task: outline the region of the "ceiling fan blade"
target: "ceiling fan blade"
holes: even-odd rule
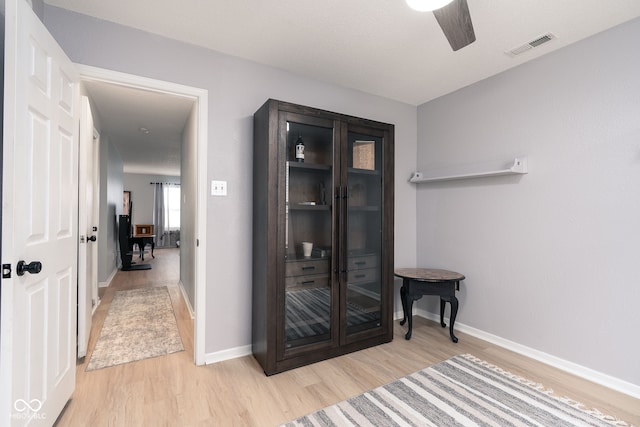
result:
[[[474,42],[476,39],[467,2],[467,0],[454,0],[446,6],[433,11],[434,15],[451,46],[454,52]]]

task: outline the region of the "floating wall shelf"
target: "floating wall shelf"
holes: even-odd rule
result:
[[[516,158],[512,166],[508,169],[471,173],[446,176],[426,177],[425,178],[421,172],[415,172],[408,182],[418,183],[444,181],[466,179],[478,178],[496,176],[508,175],[527,174],[527,160],[526,156],[521,158]]]

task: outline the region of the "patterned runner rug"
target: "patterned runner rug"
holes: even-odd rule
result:
[[[605,415],[595,410],[586,410],[577,402],[552,396],[550,391],[467,354],[457,356],[373,390],[287,423],[287,427],[302,426],[466,426],[628,426],[628,424]]]
[[[167,287],[142,289],[116,292],[113,299],[99,337],[86,370],[89,371],[168,354],[184,350],[178,329]]]

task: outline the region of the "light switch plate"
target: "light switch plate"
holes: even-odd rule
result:
[[[223,181],[213,180],[211,182],[211,195],[214,196],[227,196],[227,181]]]

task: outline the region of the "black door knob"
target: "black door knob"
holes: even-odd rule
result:
[[[41,272],[42,267],[42,263],[38,261],[34,261],[28,264],[24,263],[26,262],[22,260],[17,263],[16,271],[18,276],[21,276],[25,274],[25,272],[29,272],[31,274],[37,274]]]
[[[95,242],[97,239],[95,235],[91,236],[89,236],[87,237],[87,241],[91,241]]]

